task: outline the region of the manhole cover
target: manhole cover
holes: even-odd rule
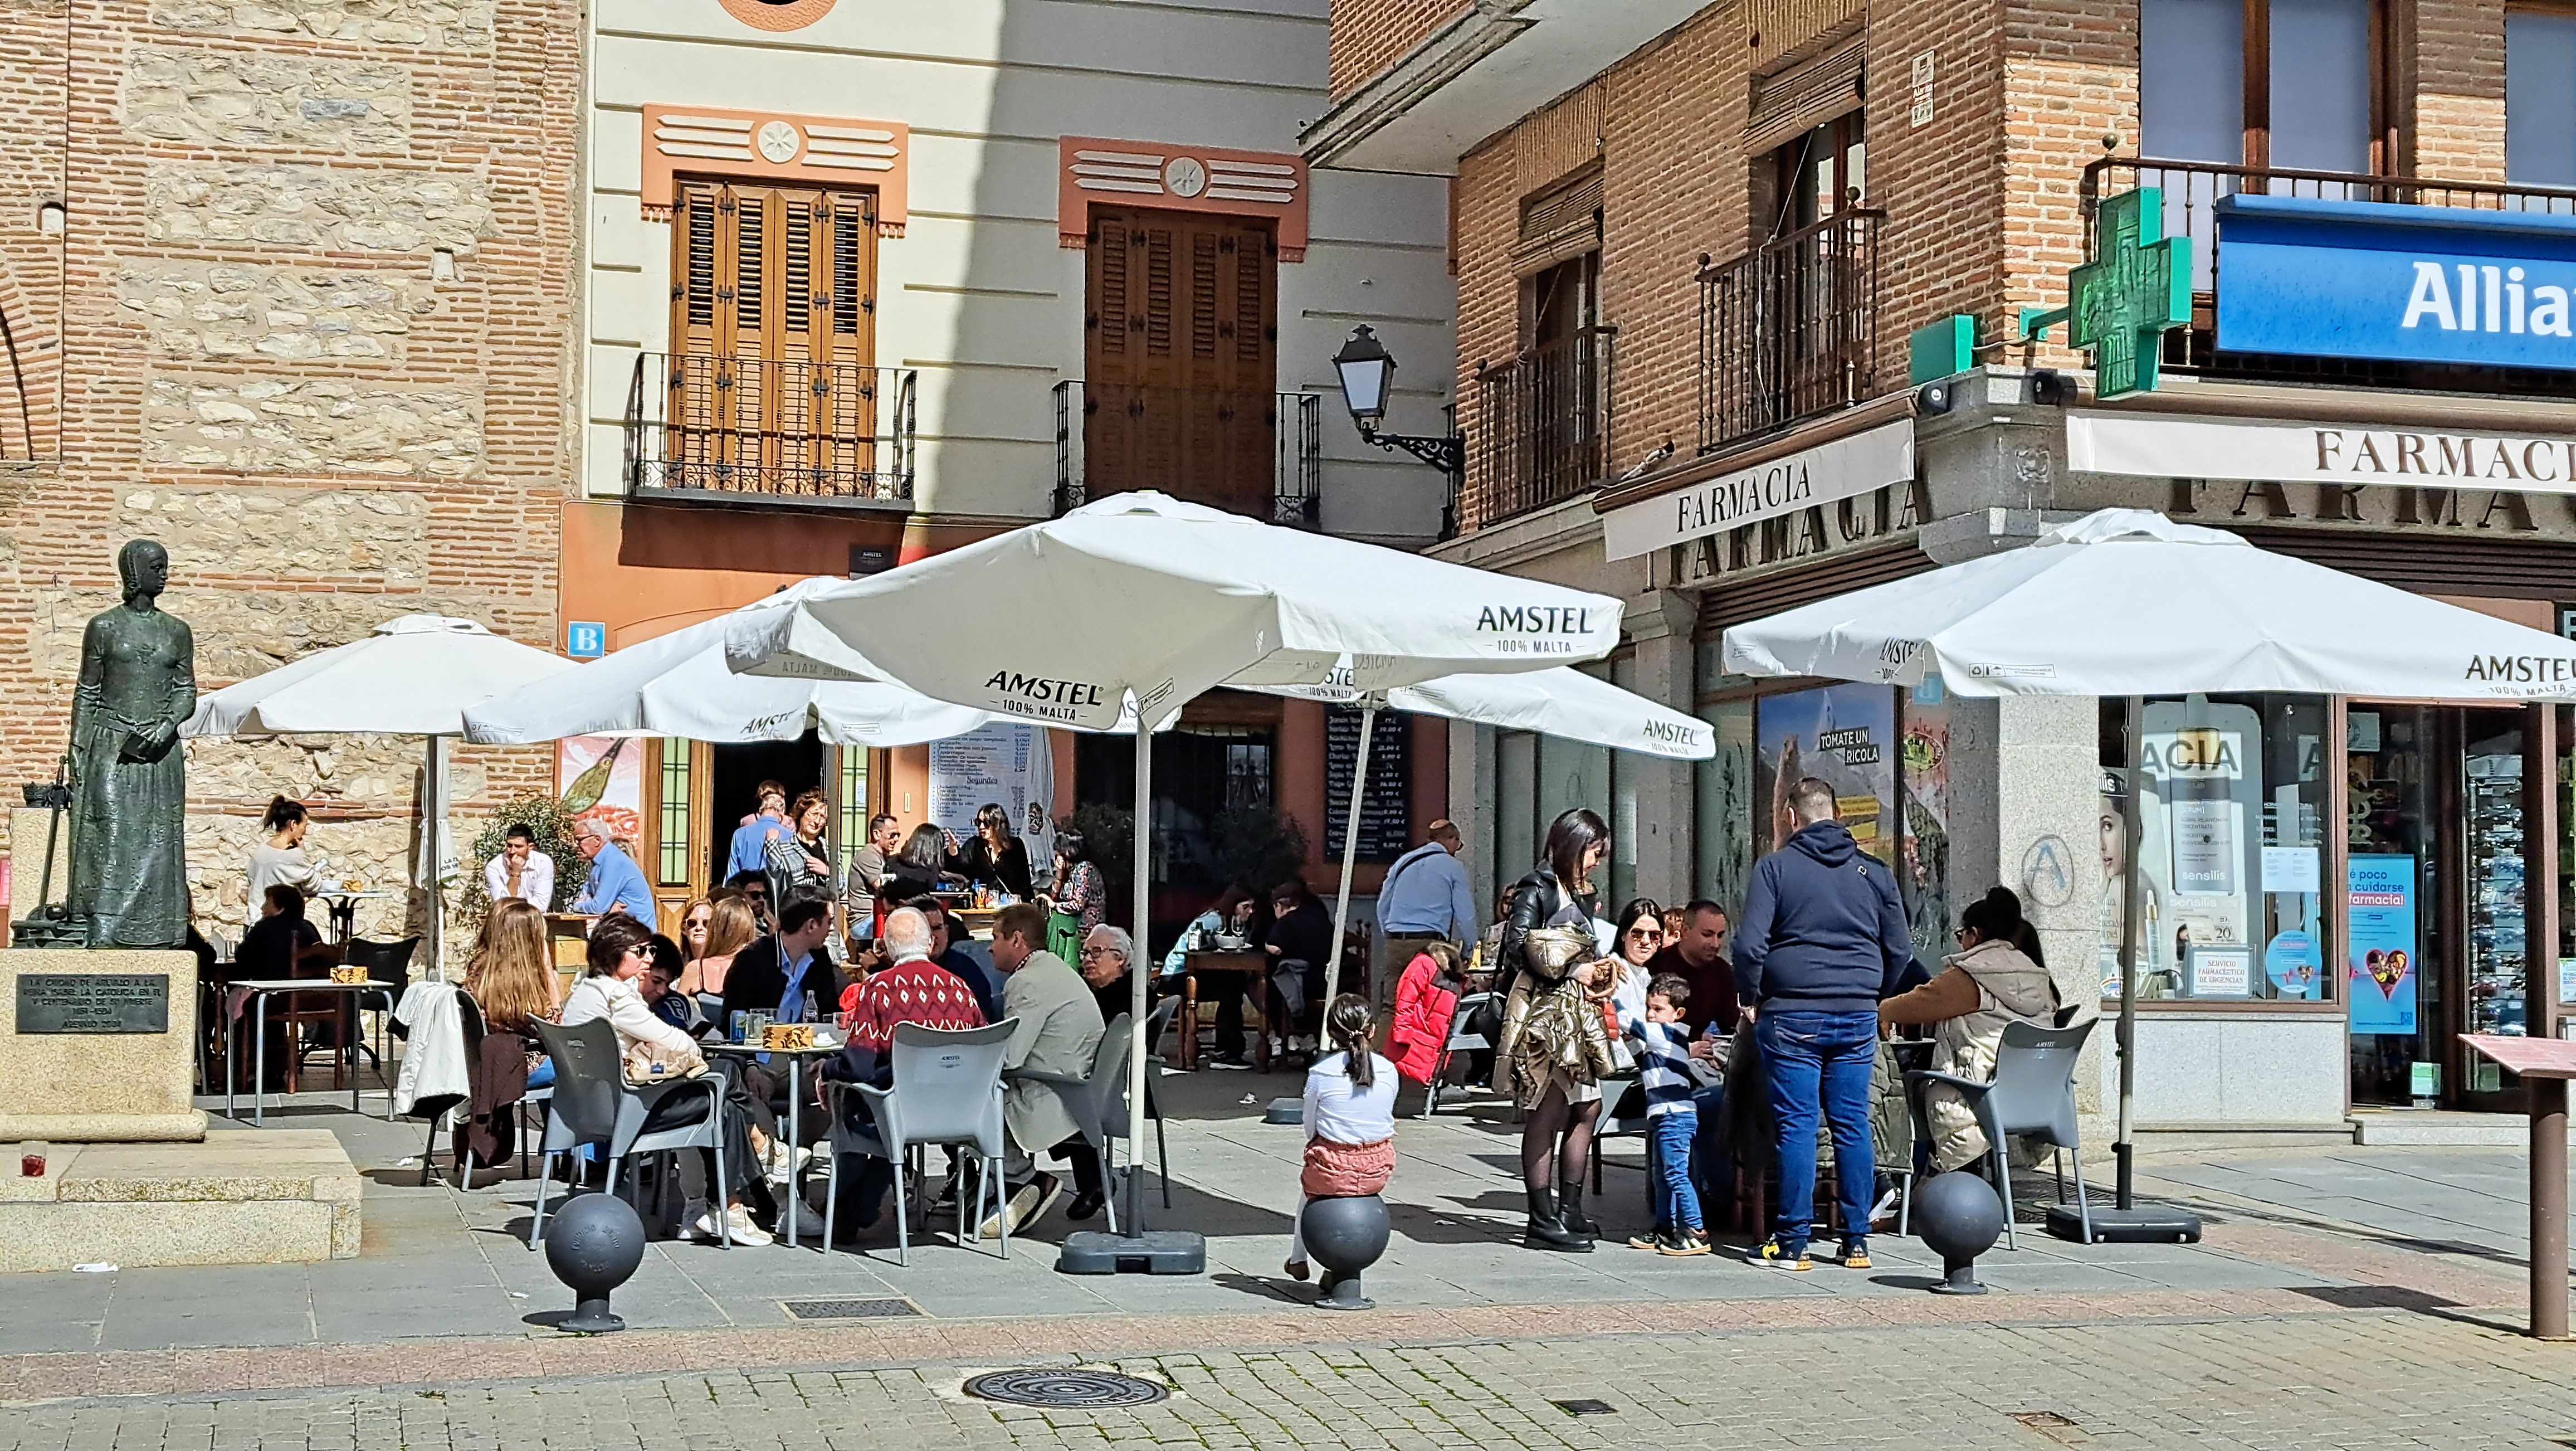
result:
[[[1160,1382],[1113,1372],[1083,1369],[1048,1368],[1007,1370],[987,1373],[968,1379],[963,1388],[966,1395],[1001,1403],[1053,1409],[1104,1409],[1142,1405],[1166,1400],[1170,1390]]]
[[[885,1318],[918,1316],[921,1312],[911,1302],[901,1299],[824,1299],[781,1302],[791,1318],[802,1320],[857,1318]]]

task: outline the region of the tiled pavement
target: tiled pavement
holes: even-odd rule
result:
[[[1714,1330],[1349,1345],[1313,1349],[1187,1350],[1116,1358],[1116,1368],[1169,1382],[1172,1398],[1138,1410],[1049,1412],[995,1407],[960,1395],[961,1381],[990,1359],[872,1368],[480,1381],[344,1391],[77,1400],[0,1410],[0,1451],[171,1451],[180,1447],[431,1448],[985,1447],[1404,1448],[1664,1447],[2075,1448],[2478,1448],[2548,1451],[2576,1432],[2576,1353],[2459,1320],[2388,1314],[1781,1331]],[[1574,1416],[1556,1401],[1605,1401],[1609,1414]],[[1043,1352],[1013,1360],[1063,1364],[1070,1357]]]
[[[391,1167],[421,1143],[416,1128],[320,1113],[370,1174],[366,1255],[322,1266],[15,1276],[0,1284],[0,1451],[22,1446],[664,1444],[716,1407],[726,1434],[690,1444],[887,1444],[888,1417],[970,1445],[1127,1439],[1218,1445],[1296,1437],[1296,1445],[1908,1444],[1931,1427],[1950,1445],[2032,1445],[2189,1444],[2543,1444],[2576,1434],[2575,1352],[2512,1337],[2523,1296],[2520,1159],[2496,1150],[2348,1149],[2167,1155],[2141,1160],[2142,1184],[2211,1212],[2202,1246],[2070,1246],[2033,1231],[1982,1265],[1998,1295],[1963,1302],[1923,1294],[1932,1268],[1920,1245],[1881,1237],[1878,1270],[1785,1276],[1718,1259],[1673,1261],[1606,1245],[1594,1256],[1542,1256],[1516,1247],[1511,1131],[1495,1115],[1467,1112],[1403,1126],[1395,1246],[1368,1279],[1377,1314],[1316,1315],[1279,1276],[1295,1132],[1258,1123],[1259,1102],[1294,1081],[1212,1073],[1168,1079],[1176,1208],[1154,1218],[1208,1231],[1212,1274],[1188,1279],[1059,1277],[1051,1269],[1060,1218],[1015,1244],[1012,1258],[917,1241],[910,1269],[873,1255],[657,1245],[616,1304],[636,1330],[589,1342],[545,1328],[569,1298],[509,1230],[527,1211],[520,1185],[456,1195]],[[1143,1358],[1187,1392],[1169,1408],[1108,1420],[1034,1421],[957,1402],[957,1367]],[[903,1299],[920,1313],[903,1319],[793,1323],[782,1302],[815,1297]],[[1266,1389],[1326,1375],[1343,1418],[1309,1425]],[[1603,1217],[1622,1232],[1643,1217],[1633,1146],[1620,1148]],[[2398,1394],[2422,1371],[2421,1411],[2337,1420],[2344,1410]],[[1613,1400],[1618,1417],[1571,1419],[1544,1402],[1576,1394]],[[2052,1409],[2077,1423],[2033,1432],[2003,1413]],[[1830,1414],[1854,1386],[1873,1386],[1866,1412]]]

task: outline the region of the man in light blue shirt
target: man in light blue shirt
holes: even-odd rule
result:
[[[569,909],[574,913],[600,915],[621,910],[650,927],[656,924],[656,906],[646,878],[636,863],[608,839],[596,820],[585,819],[576,826],[577,850],[591,865],[585,888]]]
[[[1395,988],[1406,966],[1424,942],[1441,939],[1460,944],[1474,940],[1479,925],[1467,876],[1458,858],[1464,842],[1454,822],[1444,819],[1431,822],[1426,843],[1406,853],[1390,866],[1378,894],[1377,909],[1382,947],[1372,991],[1380,1023],[1390,1022]]]
[[[726,877],[730,879],[744,872],[766,872],[769,867],[767,849],[769,841],[792,834],[785,818],[787,794],[783,784],[773,780],[763,780],[756,789],[756,815],[751,821],[738,828],[732,836]]]

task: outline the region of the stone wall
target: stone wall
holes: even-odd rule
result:
[[[488,177],[404,169],[347,170],[308,165],[172,163],[153,167],[144,183],[144,239],[158,243],[247,242],[332,251],[423,252],[437,247],[470,256],[481,242],[499,235]]]
[[[337,271],[191,263],[125,266],[118,274],[119,303],[142,316],[156,356],[181,361],[267,359],[301,362],[329,359],[401,362],[413,319],[436,314],[440,299],[423,278],[393,270]]]
[[[398,64],[339,63],[258,54],[137,49],[128,62],[121,107],[130,133],[155,142],[397,155],[407,151],[412,110],[408,69]]]
[[[492,48],[495,5],[489,0],[239,0],[154,0],[149,14],[152,25],[167,31],[253,37],[287,37],[360,42],[403,49],[487,52]]]
[[[126,537],[158,537],[174,555],[166,607],[192,625],[202,688],[248,678],[412,612],[460,615],[531,644],[555,639],[558,537],[568,480],[581,7],[562,0],[0,0],[0,103],[18,124],[0,129],[0,305],[27,376],[31,430],[0,410],[0,782],[48,776],[62,745],[82,626],[116,599],[114,552]],[[312,803],[316,840],[343,874],[404,889],[415,878],[422,743],[418,738],[192,742],[190,874],[204,921],[238,930],[245,856],[262,806],[280,792]],[[477,826],[497,799],[552,785],[552,752],[538,748],[461,751],[451,782],[460,832]],[[420,930],[425,903],[405,894],[362,911],[359,930],[383,938]],[[46,200],[68,200],[65,232],[39,236],[31,221]]]
[[[469,388],[414,390],[339,381],[295,382],[273,377],[154,376],[144,397],[143,461],[247,472],[336,473],[453,478],[475,478],[484,468],[480,398]]]

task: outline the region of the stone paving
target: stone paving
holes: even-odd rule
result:
[[[520,1446],[614,1448],[970,1446],[991,1448],[1136,1446],[1225,1448],[1860,1447],[2554,1448],[2576,1433],[2576,1352],[2452,1318],[2352,1313],[2315,1316],[1756,1332],[1676,1329],[1674,1333],[1362,1344],[1309,1349],[1201,1350],[1115,1358],[1115,1368],[1168,1382],[1171,1399],[1131,1411],[1040,1411],[987,1405],[959,1393],[978,1361],[843,1370],[726,1372],[378,1387],[342,1392],[78,1400],[0,1410],[0,1451],[249,1446],[327,1448]],[[1604,1401],[1608,1414],[1573,1415],[1557,1401]]]
[[[1260,1124],[1260,1104],[1294,1085],[1284,1076],[1198,1074],[1167,1079],[1175,1208],[1152,1215],[1209,1233],[1210,1276],[1078,1279],[1052,1271],[1060,1215],[1015,1242],[1011,1259],[930,1236],[900,1268],[883,1233],[862,1254],[657,1244],[615,1303],[636,1328],[601,1340],[553,1332],[570,1299],[521,1242],[528,1186],[419,1187],[420,1129],[305,1104],[271,1120],[335,1130],[369,1176],[362,1258],[307,1266],[11,1276],[0,1282],[0,1451],[23,1447],[871,1445],[1344,1445],[2544,1446],[2576,1444],[2576,1350],[2522,1339],[2524,1173],[2518,1154],[2488,1149],[2205,1149],[2144,1155],[2140,1187],[2209,1215],[2202,1245],[2081,1247],[2029,1230],[1980,1266],[1995,1295],[1963,1301],[1924,1294],[1934,1269],[1921,1245],[1881,1235],[1876,1270],[1783,1275],[1724,1259],[1672,1260],[1604,1244],[1593,1256],[1542,1256],[1518,1247],[1512,1128],[1488,1105],[1403,1124],[1394,1246],[1368,1283],[1383,1309],[1361,1317],[1316,1314],[1277,1269],[1293,1187],[1292,1130]],[[964,1401],[957,1386],[972,1368],[1113,1362],[1172,1382],[1177,1399],[1145,1411],[1038,1415]],[[1614,1146],[1600,1215],[1621,1234],[1645,1218],[1634,1142]],[[822,1297],[894,1300],[893,1318],[797,1321],[786,1302]],[[1605,1399],[1613,1415],[1574,1417],[1550,1401]]]

